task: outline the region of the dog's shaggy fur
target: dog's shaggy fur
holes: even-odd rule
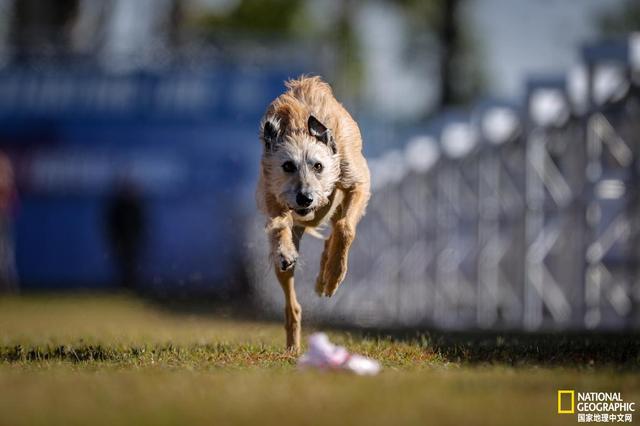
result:
[[[260,135],[263,145],[260,176],[257,191],[258,207],[267,216],[266,231],[269,238],[276,274],[285,294],[285,325],[288,348],[299,352],[300,339],[301,309],[296,297],[294,286],[294,272],[301,237],[306,232],[314,233],[315,229],[330,221],[333,229],[325,243],[315,287],[316,293],[321,296],[332,296],[346,276],[349,249],[356,235],[356,226],[363,215],[370,196],[370,177],[366,161],[362,154],[362,140],[357,124],[343,106],[334,98],[330,86],[318,77],[304,77],[286,82],[287,91],[269,105],[260,125]]]

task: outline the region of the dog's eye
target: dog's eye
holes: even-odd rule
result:
[[[296,167],[293,162],[289,161],[286,161],[282,166],[283,170],[287,173],[292,173],[296,171]]]
[[[315,163],[313,167],[315,172],[320,173],[321,173],[323,169],[323,165],[321,163],[317,162],[318,163]]]

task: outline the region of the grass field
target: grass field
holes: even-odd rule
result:
[[[193,314],[167,309],[135,298],[86,296],[31,296],[0,299],[0,425],[55,424],[67,425],[172,424],[224,425],[353,424],[380,425],[424,424],[463,425],[577,424],[576,416],[556,414],[556,390],[621,391],[625,400],[640,402],[640,343],[637,335],[545,335],[529,336],[510,334],[383,333],[330,330],[331,339],[380,360],[385,368],[378,377],[355,377],[350,375],[297,371],[294,357],[282,350],[284,335],[281,324],[235,319],[223,312]]]

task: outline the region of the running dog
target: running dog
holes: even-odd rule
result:
[[[260,175],[256,195],[258,207],[268,217],[265,228],[270,244],[270,250],[277,278],[285,294],[285,323],[287,348],[297,353],[300,348],[301,308],[297,300],[294,285],[294,271],[297,260],[300,240],[305,232],[318,235],[317,228],[330,222],[333,230],[325,242],[314,290],[320,296],[331,297],[346,276],[349,250],[356,234],[356,226],[364,214],[370,195],[370,176],[367,163],[362,153],[362,140],[358,125],[342,105],[334,98],[331,87],[320,78],[303,76],[286,82],[287,91],[274,100],[268,107],[260,125],[260,137],[263,147]]]

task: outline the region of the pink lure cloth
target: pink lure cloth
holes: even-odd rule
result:
[[[314,333],[308,338],[309,348],[307,352],[298,359],[298,367],[305,369],[334,370],[346,371],[354,373],[358,375],[373,375],[378,374],[381,369],[380,363],[370,358],[356,354],[351,354],[343,347],[332,344],[325,333]]]

